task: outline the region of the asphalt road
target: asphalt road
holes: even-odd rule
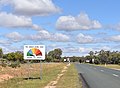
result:
[[[76,63],[76,67],[79,73],[81,73],[86,81],[90,88],[120,88],[120,71],[106,68],[102,67],[95,66],[87,64],[82,64]]]

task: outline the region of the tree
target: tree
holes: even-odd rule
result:
[[[108,59],[106,51],[102,50],[99,52],[99,57],[102,64],[108,63],[107,62],[108,60],[106,59]]]
[[[94,52],[92,51],[89,52],[89,56],[87,56],[84,58],[91,60],[89,59],[94,58],[95,59],[95,63],[98,64],[108,64],[106,63],[111,64],[120,64],[120,52],[119,51],[115,51],[111,52],[111,51],[100,50],[99,52],[97,51]]]
[[[23,53],[19,51],[18,51],[14,53],[15,57],[15,60],[19,61],[23,61]]]
[[[62,50],[58,48],[59,49],[55,49],[49,52],[47,56],[47,60],[48,59],[52,61],[60,61],[62,53]]]
[[[54,57],[57,59],[61,59],[62,51],[62,50],[58,48],[59,49],[55,49],[54,52]]]
[[[19,62],[23,61],[23,52],[19,51],[15,52],[13,52],[6,54],[3,55],[3,58],[8,60],[9,61],[21,61]]]
[[[15,59],[15,55],[13,51],[12,53],[8,53],[7,58],[9,61],[17,61]]]
[[[49,56],[45,59],[47,62],[51,62],[53,58],[50,56]]]
[[[0,49],[0,58],[4,57],[3,56],[3,52],[1,47]]]
[[[118,64],[119,62],[119,55],[120,53],[113,51],[112,54],[112,59],[111,60],[113,64]]]
[[[92,51],[90,51],[89,54],[92,58],[94,54],[94,52]]]
[[[50,57],[55,58],[54,55],[54,51],[50,51],[48,54],[48,56],[52,56]]]
[[[94,52],[92,51],[89,52],[90,58],[90,63],[95,63],[91,61],[93,60],[92,59],[94,58]]]

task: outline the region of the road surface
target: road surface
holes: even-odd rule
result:
[[[95,66],[87,64],[81,64],[77,63],[75,64],[77,69],[79,73],[81,73],[85,80],[89,86],[91,88],[120,88],[120,71],[110,69],[102,67]]]

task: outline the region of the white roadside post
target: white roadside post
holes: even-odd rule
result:
[[[68,63],[70,66],[70,60],[71,59],[67,58]]]
[[[42,67],[41,60],[44,60],[45,58],[45,45],[24,45],[24,59],[27,60],[40,60],[40,79],[42,79]],[[29,72],[29,76],[30,78],[30,74]],[[30,64],[29,63],[29,65],[30,65]]]
[[[95,60],[96,59],[92,59],[92,63],[94,64]]]

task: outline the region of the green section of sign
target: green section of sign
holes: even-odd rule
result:
[[[27,54],[27,56],[34,56],[32,53],[31,55],[29,51]]]

